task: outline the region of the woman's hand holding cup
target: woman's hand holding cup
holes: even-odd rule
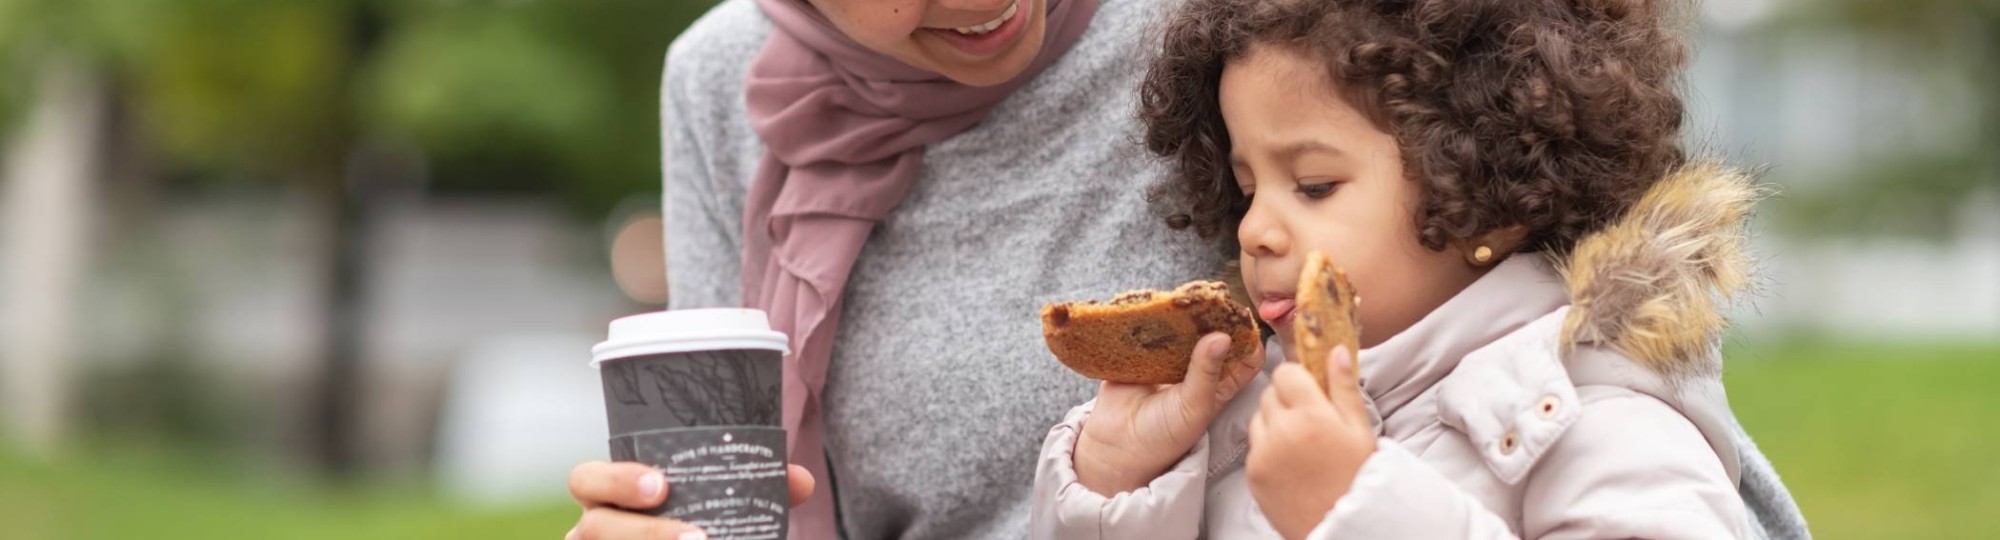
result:
[[[580,464],[572,469],[569,479],[569,491],[584,511],[576,525],[566,536],[566,540],[693,540],[707,538],[699,528],[674,519],[662,518],[626,509],[650,509],[664,503],[669,486],[664,474],[654,467],[634,462],[593,461]],[[792,505],[799,505],[810,495],[815,485],[815,479],[802,467],[791,464],[788,468],[789,498]]]

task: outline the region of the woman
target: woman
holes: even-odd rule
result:
[[[1104,296],[1129,287],[1166,287],[1221,270],[1222,255],[1165,231],[1143,205],[1145,189],[1161,171],[1133,143],[1138,60],[1152,41],[1143,32],[1167,3],[1141,0],[727,0],[687,30],[669,52],[662,98],[671,308],[753,305],[767,309],[799,354],[787,358],[787,427],[792,430],[792,462],[813,471],[794,475],[795,495],[810,490],[812,498],[793,510],[792,539],[834,538],[837,524],[850,538],[1019,538],[1025,530],[1037,441],[1063,408],[1089,397],[1095,385],[1055,363],[1041,344],[1037,311],[1042,302]],[[633,464],[587,463],[573,473],[571,491],[588,509],[573,536],[580,538],[681,538],[684,524],[617,510],[657,505],[667,487],[650,468]]]

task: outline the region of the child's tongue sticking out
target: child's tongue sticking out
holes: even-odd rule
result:
[[[1257,306],[1258,314],[1260,318],[1275,327],[1282,326],[1290,322],[1290,317],[1296,306],[1296,300],[1290,297],[1272,297],[1260,301]]]

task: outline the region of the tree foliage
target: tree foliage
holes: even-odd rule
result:
[[[177,180],[198,182],[294,181],[298,171],[337,163],[353,139],[377,137],[414,141],[429,159],[436,189],[459,191],[502,190],[560,195],[582,212],[601,211],[634,192],[657,191],[657,86],[663,52],[676,33],[709,7],[710,1],[608,0],[0,0],[0,120],[0,129],[17,124],[40,62],[55,54],[76,56],[115,82],[135,114],[144,140]]]

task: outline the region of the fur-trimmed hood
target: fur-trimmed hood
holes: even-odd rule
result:
[[[1562,340],[1567,352],[1582,343],[1609,347],[1662,374],[1672,377],[1715,375],[1721,361],[1712,351],[1729,324],[1722,311],[1730,301],[1744,294],[1751,283],[1752,268],[1745,231],[1754,206],[1764,193],[1749,175],[1712,162],[1699,162],[1684,167],[1653,185],[1631,209],[1607,227],[1580,240],[1568,255],[1555,261],[1570,294],[1571,306],[1562,324]]]

